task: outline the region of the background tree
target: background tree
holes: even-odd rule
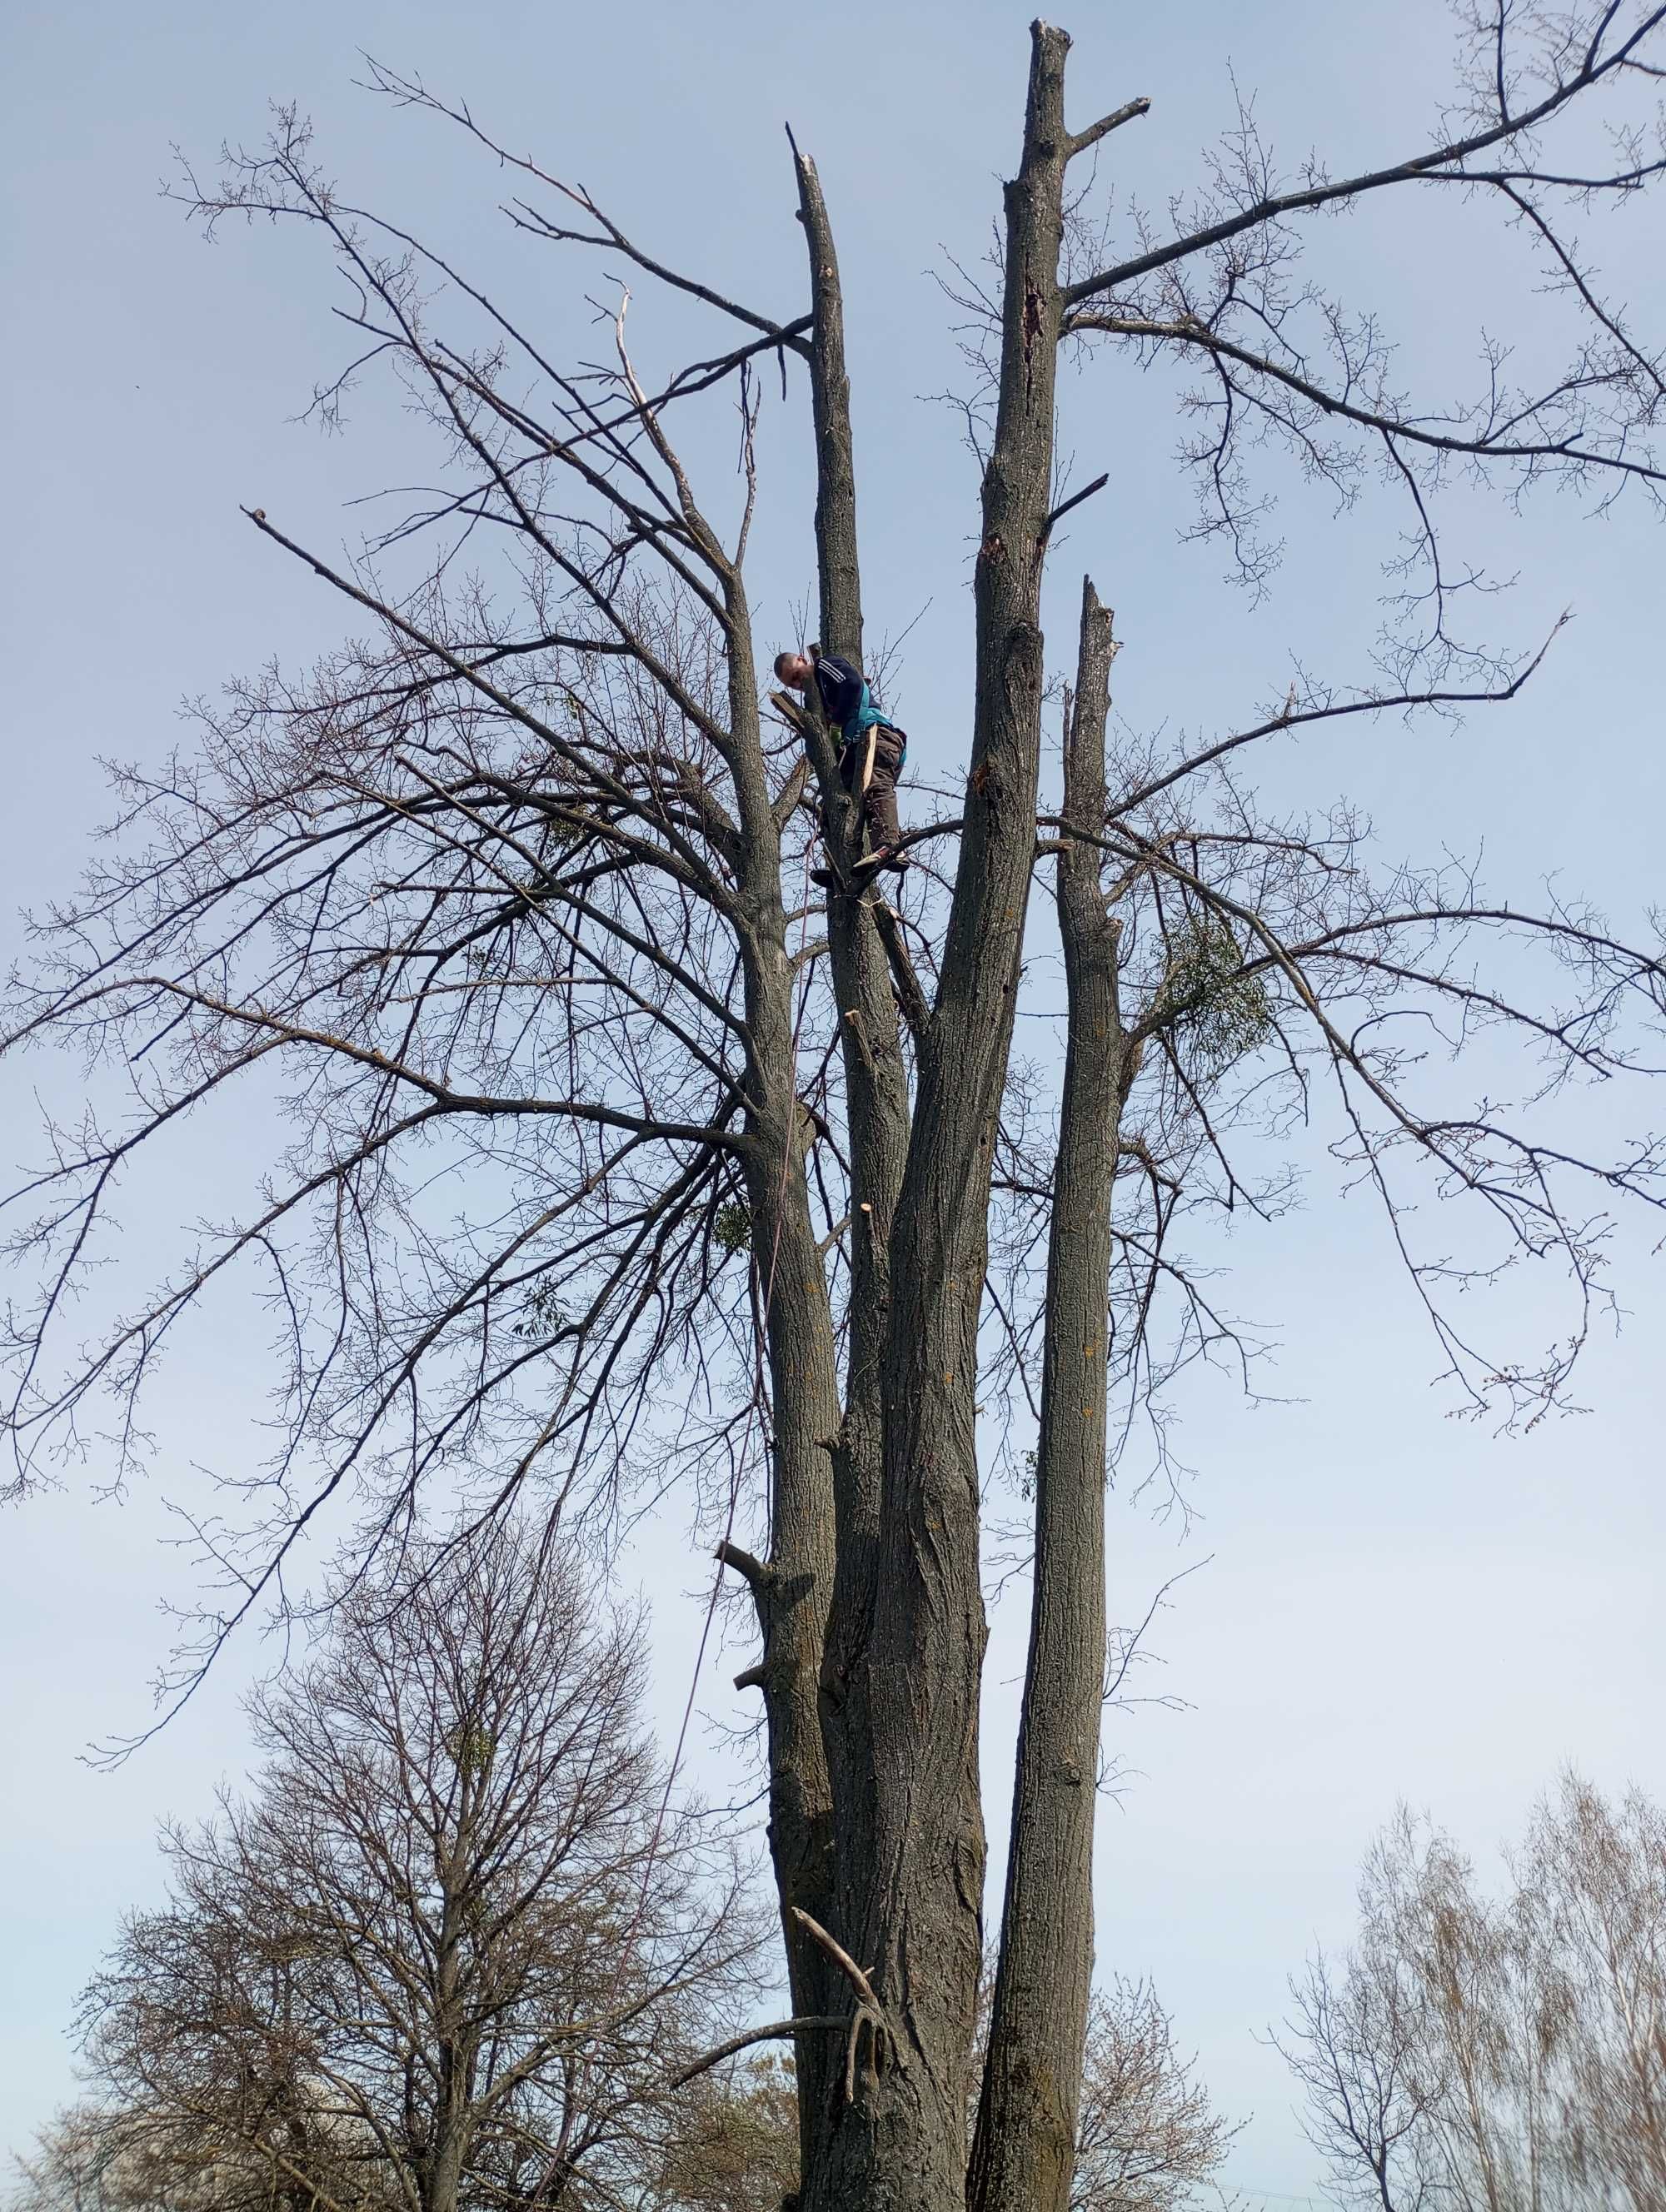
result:
[[[798,2097],[789,2063],[776,2056],[753,2056],[726,2076],[708,2073],[680,2111],[678,2126],[654,2179],[653,2203],[681,2212],[776,2212],[795,2202],[800,2184]]]
[[[60,2112],[39,2134],[32,2152],[15,2157],[15,2185],[9,2197],[15,2212],[151,2212],[189,2200],[194,2192],[182,2185],[177,2171],[161,2172],[152,2161],[125,2146],[109,2116],[88,2102]]]
[[[1504,1897],[1488,1898],[1451,1838],[1402,1812],[1368,1857],[1360,1888],[1360,1941],[1338,1970],[1316,1958],[1292,1989],[1297,2006],[1282,2048],[1306,2094],[1310,2137],[1326,2157],[1341,2200],[1401,2212],[1451,2206],[1466,2212],[1555,2212],[1601,2205],[1636,2212],[1663,2202],[1666,2171],[1666,1814],[1636,1791],[1614,1805],[1572,1772],[1535,1809]]]
[[[671,1804],[641,1727],[637,1631],[598,1607],[576,1568],[506,1527],[423,1563],[410,1596],[367,1583],[342,1602],[328,1647],[251,1706],[262,1767],[247,1798],[226,1800],[216,1821],[164,1838],[173,1896],[166,1910],[134,1916],[85,2000],[85,2050],[113,2115],[122,2154],[190,2177],[210,2165],[264,2202],[341,2212],[614,2203],[659,2164],[675,2110],[666,2087],[678,2063],[723,2029],[751,1984],[758,1936],[719,1843],[696,1814]]]
[[[1307,2137],[1325,2160],[1330,2181],[1341,2203],[1374,2205],[1384,2212],[1420,2212],[1440,2202],[1438,2175],[1426,2161],[1431,2145],[1429,2116],[1437,2085],[1422,2069],[1411,1999],[1395,1967],[1374,1974],[1354,1972],[1352,1963],[1338,1982],[1322,1955],[1317,1954],[1292,1987],[1297,2013],[1279,2047],[1304,2094]]]
[[[1070,2203],[1073,2212],[1180,2212],[1214,2185],[1240,2127],[1213,2111],[1207,2088],[1195,2078],[1195,2065],[1176,2045],[1172,2021],[1150,1984],[1117,1979],[1091,1999],[1086,2037],[1075,2166]]]
[[[281,2168],[261,2142],[237,2138],[182,2114],[125,2109],[116,2103],[89,2099],[59,2116],[40,2134],[33,2154],[16,2159],[17,2185],[9,2199],[14,2212],[281,2212],[279,2209],[350,2203],[369,2212],[393,2212],[400,2199],[391,2172],[363,2155],[350,2129],[342,2131],[339,2157],[332,2157],[322,2136],[314,2130],[308,2164],[318,2178],[316,2189]]]
[[[1571,13],[1516,1],[1465,8],[1454,100],[1432,133],[1412,124],[1399,158],[1334,174],[1316,156],[1289,177],[1245,118],[1194,197],[1101,222],[1091,163],[1142,98],[1080,129],[1067,121],[1067,38],[1036,26],[1018,170],[1005,193],[997,285],[967,295],[974,358],[989,372],[967,397],[984,467],[974,567],[975,711],[964,781],[914,837],[919,868],[900,907],[805,901],[813,792],[836,848],[853,833],[827,732],[776,730],[761,700],[744,562],[758,497],[764,359],[803,363],[815,434],[818,631],[859,661],[865,650],[840,278],[813,164],[795,164],[809,253],[808,313],[770,313],[668,269],[584,191],[496,144],[471,112],[384,70],[380,88],[409,106],[450,115],[514,178],[511,211],[529,246],[629,270],[702,320],[681,354],[639,372],[616,295],[611,360],[558,358],[536,326],[397,221],[355,205],[319,170],[294,115],[185,197],[211,223],[229,216],[301,225],[344,276],[357,347],[317,404],[384,371],[435,433],[439,478],[351,562],[259,507],[250,520],[356,608],[365,633],[302,678],[276,669],[204,711],[198,742],[163,773],[122,779],[122,827],[83,896],[44,922],[41,965],[21,981],[14,1036],[75,1045],[129,1087],[112,1119],[56,1130],[13,1255],[42,1285],[15,1323],[19,1471],[106,1421],[138,1450],[138,1405],[182,1316],[245,1272],[277,1314],[282,1436],[264,1484],[209,1542],[228,1583],[173,1686],[179,1693],[251,1608],[283,1602],[297,1544],[332,1503],[356,1506],[356,1560],[403,1535],[414,1507],[460,1495],[465,1529],[532,1482],[565,1523],[605,1522],[631,1486],[690,1474],[755,1606],[807,2204],[958,2206],[965,2187],[986,1850],[978,1743],[982,1590],[979,1408],[1033,1406],[1031,1638],[971,2202],[1062,2209],[1070,2194],[1092,1950],[1091,1870],[1105,1638],[1104,1486],[1112,1391],[1161,1418],[1164,1382],[1235,1340],[1178,1240],[1199,1211],[1275,1212],[1310,1127],[1387,1209],[1459,1403],[1525,1420],[1561,1401],[1600,1286],[1608,1212],[1620,1198],[1658,1204],[1663,1153],[1646,1136],[1583,1150],[1560,1117],[1589,1078],[1623,1095],[1658,1024],[1662,971],[1567,901],[1535,914],[1471,870],[1377,865],[1348,806],[1275,811],[1245,781],[1251,749],[1389,714],[1504,700],[1532,659],[1467,643],[1457,625],[1473,579],[1437,534],[1452,480],[1657,496],[1659,354],[1605,295],[1573,231],[1660,174],[1657,93],[1665,9],[1593,0]],[[1085,592],[1061,778],[1043,790],[1047,551],[1076,498],[1058,482],[1060,349],[1109,352],[1109,374],[1173,365],[1205,512],[1253,585],[1267,561],[1261,471],[1281,446],[1346,500],[1381,473],[1408,530],[1389,635],[1367,671],[1305,671],[1239,726],[1198,739],[1108,736],[1111,622]],[[1483,334],[1474,395],[1403,392],[1371,311],[1332,296],[1299,265],[1311,221],[1382,196],[1435,195],[1476,238],[1502,222],[1541,255],[1552,301],[1534,295],[1533,344]],[[101,1251],[118,1183],[153,1138],[275,1081],[294,1115],[295,1140],[237,1220],[208,1231],[87,1352],[64,1336],[81,1273]],[[1453,1292],[1533,1260],[1561,1267],[1574,1309],[1538,1355],[1507,1354],[1458,1322]],[[1063,1075],[1012,1061],[1037,864],[1055,880]],[[684,459],[703,394],[739,432],[739,473]]]

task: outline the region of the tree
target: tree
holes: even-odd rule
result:
[[[209,222],[288,222],[312,233],[344,274],[359,352],[318,399],[326,416],[374,367],[436,433],[441,481],[346,565],[327,562],[280,516],[248,510],[366,625],[304,678],[274,669],[204,710],[197,743],[164,772],[124,775],[122,826],[83,896],[43,923],[42,963],[21,981],[13,1035],[67,1042],[131,1090],[127,1110],[56,1133],[18,1264],[42,1285],[17,1324],[13,1417],[21,1483],[112,1402],[122,1449],[139,1449],[136,1408],[181,1318],[240,1272],[260,1278],[278,1317],[283,1435],[260,1503],[211,1546],[228,1581],[170,1689],[192,1680],[282,1577],[325,1504],[351,1495],[360,1559],[386,1549],[412,1510],[460,1484],[464,1524],[533,1484],[568,1526],[617,1505],[634,1474],[681,1466],[723,1529],[721,1556],[751,1597],[761,1654],[770,1834],[793,2003],[806,2206],[1064,2209],[1071,2188],[1092,1947],[1091,1862],[1104,1679],[1104,1491],[1112,1390],[1161,1417],[1164,1386],[1190,1360],[1234,1343],[1177,1240],[1177,1224],[1212,1208],[1273,1212],[1283,1171],[1262,1175],[1264,1141],[1290,1145],[1334,1109],[1334,1151],[1381,1200],[1460,1402],[1528,1420],[1561,1401],[1601,1284],[1608,1212],[1659,1202],[1665,1155],[1646,1139],[1582,1152],[1558,1109],[1582,1081],[1646,1070],[1639,1030],[1658,1019],[1663,969],[1597,915],[1562,902],[1541,914],[1485,889],[1469,870],[1376,867],[1355,817],[1270,817],[1244,779],[1253,748],[1515,696],[1534,660],[1466,644],[1456,627],[1471,579],[1438,534],[1453,480],[1659,498],[1660,356],[1605,295],[1572,228],[1659,178],[1657,86],[1666,9],[1465,0],[1454,103],[1413,152],[1354,173],[1278,175],[1248,113],[1183,207],[1097,223],[1085,157],[1148,111],[1143,98],[1078,130],[1066,119],[1067,38],[1034,29],[1018,166],[1004,197],[996,286],[967,295],[982,470],[975,574],[976,692],[964,785],[945,816],[911,833],[927,864],[898,910],[836,895],[813,928],[802,890],[819,806],[831,840],[853,852],[830,732],[764,700],[745,559],[768,361],[806,374],[817,477],[817,629],[824,647],[861,661],[855,463],[834,234],[814,162],[794,155],[811,302],[775,313],[669,268],[584,191],[498,144],[471,112],[380,69],[392,100],[449,118],[514,175],[528,245],[628,268],[702,323],[685,367],[648,377],[628,346],[625,295],[608,364],[580,367],[397,221],[354,204],[326,182],[295,115],[184,197]],[[1108,738],[1111,619],[1085,584],[1060,786],[1043,795],[1043,578],[1067,497],[1057,479],[1061,353],[1170,367],[1204,502],[1243,574],[1259,581],[1259,471],[1280,447],[1342,497],[1361,496],[1378,470],[1408,522],[1395,627],[1365,682],[1304,675],[1238,728],[1195,742]],[[1310,219],[1368,202],[1432,194],[1480,236],[1493,220],[1540,255],[1551,294],[1533,332],[1567,351],[1532,380],[1505,331],[1485,340],[1478,397],[1407,392],[1371,310],[1332,296],[1299,265]],[[249,1200],[83,1356],[61,1340],[119,1181],[154,1138],[283,1072],[295,1146]],[[977,1737],[984,1637],[978,1407],[1031,1392],[1035,1410],[1031,1632],[993,2008],[969,2182],[964,2129],[982,1951],[986,1863]],[[1571,1281],[1574,1316],[1542,1357],[1508,1357],[1458,1322],[1452,1293],[1506,1267],[1535,1261]],[[1036,1070],[1013,1065],[1031,891],[1049,869],[1067,988],[1057,1097]],[[739,411],[741,471],[703,491],[693,451],[702,397]],[[1431,1192],[1468,1200],[1474,1244],[1426,1246],[1410,1201]]]
[[[177,2174],[170,2172],[164,2183],[152,2163],[126,2149],[106,2115],[89,2105],[61,2112],[38,2135],[33,2154],[15,2156],[16,2181],[9,2200],[14,2212],[161,2212],[161,2208],[176,2206],[191,2193],[179,2189]]]
[[[668,2079],[732,2020],[753,1979],[758,1935],[708,1823],[672,1805],[642,1736],[636,1630],[598,1611],[575,1569],[508,1528],[426,1561],[412,1598],[368,1583],[344,1600],[326,1648],[251,1705],[262,1769],[247,1798],[227,1798],[214,1822],[164,1837],[173,1895],[165,1910],[134,1915],[84,2002],[85,2047],[110,2113],[107,2140],[179,2182],[213,2172],[212,2200],[348,2212],[605,2205],[660,2164],[681,2111]]]
[[[1636,1789],[1614,1805],[1577,1773],[1568,1772],[1556,1797],[1538,1806],[1517,1868],[1535,1983],[1551,1999],[1544,2014],[1559,2028],[1557,2118],[1573,2176],[1591,2194],[1605,2185],[1621,2206],[1638,2209],[1666,2202],[1666,1811]]]
[[[653,2203],[678,2212],[776,2212],[795,2199],[800,2182],[798,2098],[789,2067],[777,2057],[754,2057],[727,2079],[709,2073],[702,2080],[701,2093],[684,2115],[656,2179]]]
[[[382,2188],[380,2170],[349,2155],[326,2166],[317,2142],[313,2162],[324,2190],[317,2196],[276,2167],[258,2145],[151,2112],[130,2112],[111,2104],[88,2101],[60,2114],[39,2135],[33,2155],[17,2158],[18,2184],[11,2199],[12,2212],[269,2212],[347,2200],[378,2212],[393,2212],[398,2191]]]
[[[1119,1980],[1091,1998],[1088,2017],[1071,2212],[1182,2212],[1214,2178],[1240,2128],[1213,2112],[1207,2090],[1193,2078],[1193,2065],[1176,2048],[1171,2020],[1150,1984]]]
[[[1615,1806],[1572,1772],[1535,1809],[1504,1899],[1483,1896],[1468,1861],[1448,1836],[1402,1812],[1368,1856],[1360,1889],[1361,1940],[1338,1972],[1317,1957],[1292,1988],[1297,2008],[1282,2048],[1307,2096],[1309,2136],[1327,2159],[1341,2201],[1402,2212],[1450,2206],[1460,2212],[1559,2212],[1601,2205],[1644,2212],[1666,2192],[1666,1814],[1636,1791]]]
[[[1426,2212],[1441,2202],[1439,2168],[1431,2163],[1430,2118],[1438,2088],[1419,2041],[1414,2001],[1399,1961],[1372,1959],[1373,1971],[1358,1970],[1351,1960],[1339,1984],[1322,1953],[1291,1985],[1296,2012],[1278,2046],[1304,2094],[1307,2137],[1324,2160],[1339,2203],[1379,2208],[1381,2212]]]

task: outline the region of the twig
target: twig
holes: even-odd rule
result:
[[[1126,1639],[1113,1675],[1107,1665],[1107,1677],[1102,1693],[1103,1705],[1115,1702],[1146,1633],[1160,1609],[1164,1607],[1169,1594],[1181,1580],[1212,1563],[1213,1554],[1174,1574],[1158,1589],[1138,1628]]]

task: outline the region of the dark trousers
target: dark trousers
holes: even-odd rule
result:
[[[854,789],[860,779],[870,738],[873,744],[873,767],[860,806],[871,851],[895,844],[900,835],[896,793],[903,756],[904,733],[878,725],[843,750],[839,763],[841,779],[847,791]]]

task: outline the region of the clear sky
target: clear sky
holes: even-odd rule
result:
[[[356,534],[346,500],[393,477],[401,432],[368,398],[342,440],[293,421],[335,351],[326,275],[295,240],[229,233],[210,251],[155,191],[175,143],[210,167],[221,139],[257,139],[268,100],[295,100],[317,120],[321,160],[348,185],[544,303],[540,264],[507,258],[491,167],[430,118],[395,115],[354,85],[361,48],[470,102],[504,139],[587,184],[659,250],[786,316],[803,284],[781,122],[817,154],[838,228],[848,303],[870,623],[909,637],[899,682],[920,772],[950,772],[964,748],[976,479],[939,393],[960,375],[936,268],[980,255],[1016,143],[1029,12],[1015,0],[855,0],[830,14],[761,4],[292,0],[281,9],[13,0],[4,35],[7,325],[3,907],[42,903],[72,877],[103,808],[99,756],[158,757],[177,738],[176,702],[272,654],[302,659],[340,635],[338,609],[246,525],[237,504],[261,504],[324,547]],[[1489,1854],[1564,1760],[1665,1792],[1666,1610],[1659,1607],[1661,1265],[1633,1236],[1615,1259],[1626,1328],[1593,1349],[1579,1395],[1592,1411],[1509,1442],[1453,1421],[1430,1382],[1438,1363],[1367,1203],[1340,1196],[1318,1153],[1302,1211],[1222,1250],[1237,1310],[1277,1326],[1276,1402],[1250,1411],[1215,1382],[1183,1401],[1193,1530],[1113,1502],[1113,1609],[1130,1619],[1167,1573],[1207,1556],[1158,1625],[1163,1685],[1189,1708],[1117,1717],[1115,1745],[1137,1771],[1101,1823],[1100,1964],[1153,1977],[1222,2106],[1250,2119],[1230,2171],[1272,2203],[1315,2186],[1280,2067],[1259,2040],[1311,1941],[1346,1941],[1354,1864],[1402,1795]],[[200,1812],[242,1756],[234,1662],[160,1741],[112,1775],[79,1764],[82,1746],[142,1722],[180,1572],[161,1495],[192,1496],[197,1468],[246,1462],[263,1382],[257,1342],[230,1312],[198,1333],[153,1409],[161,1449],[157,1488],[100,1501],[98,1456],[0,1526],[0,2145],[21,2146],[70,2089],[73,2001],[125,1906],[155,1894],[153,1821]],[[1517,520],[1481,501],[1465,517],[1472,549],[1522,583],[1499,625],[1525,639],[1569,605],[1578,617],[1523,701],[1463,726],[1361,732],[1270,763],[1280,793],[1365,805],[1390,858],[1485,850],[1487,881],[1525,901],[1552,875],[1634,932],[1659,889],[1661,536],[1637,510],[1600,523],[1548,503]],[[1111,472],[1055,562],[1067,598],[1085,565],[1118,613],[1117,708],[1133,729],[1234,727],[1298,654],[1344,680],[1362,668],[1386,517],[1376,507],[1345,520],[1291,485],[1280,580],[1259,611],[1219,584],[1218,553],[1178,543],[1190,512],[1164,386],[1107,366],[1067,380],[1066,439],[1081,476]],[[1281,155],[1360,168],[1426,144],[1449,47],[1441,7],[1339,8],[1329,0],[1189,0],[1183,7],[1079,9],[1071,80],[1079,120],[1144,92],[1153,112],[1110,143],[1107,186],[1158,205],[1198,175],[1197,151],[1231,120],[1232,70]],[[1354,218],[1324,250],[1402,337],[1408,377],[1437,389],[1523,271],[1443,203]],[[648,1534],[631,1564],[659,1610],[663,1717],[681,1707],[702,1570],[680,1525]],[[130,1242],[172,1235],[239,1165],[233,1133],[136,1194]],[[754,596],[786,636],[809,568],[801,452],[777,480],[800,498],[753,561]],[[1620,293],[1657,333],[1666,319],[1657,208],[1631,214],[1609,258]],[[997,1826],[1023,1620],[999,1611],[989,1657],[988,1796]],[[33,1084],[72,1095],[74,1070],[33,1066],[0,1090],[7,1161],[35,1156]],[[1517,1279],[1510,1310],[1529,1346],[1554,1327],[1550,1285]],[[730,1717],[729,1662],[714,1667],[702,1705]]]

